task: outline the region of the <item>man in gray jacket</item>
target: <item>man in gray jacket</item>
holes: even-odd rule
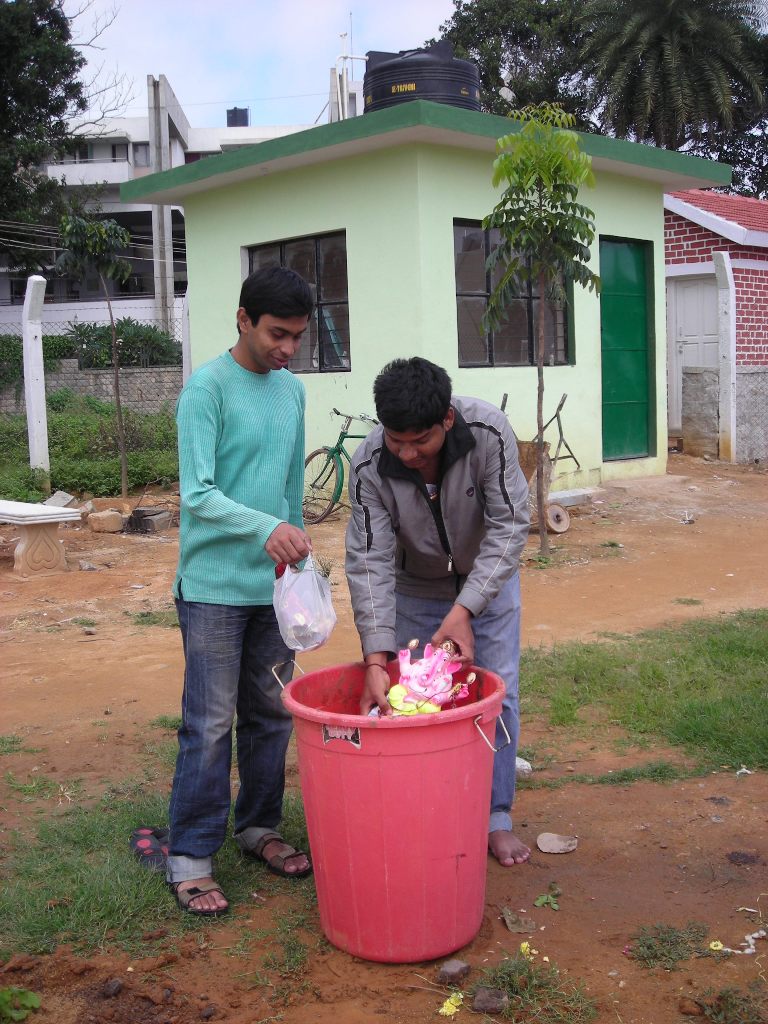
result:
[[[519,466],[516,438],[503,412],[483,400],[454,396],[447,371],[420,357],[394,360],[383,369],[374,382],[374,396],[379,424],[358,447],[352,461],[349,490],[352,513],[346,536],[346,568],[356,626],[360,635],[367,673],[360,709],[364,715],[375,705],[388,714],[386,662],[414,638],[437,645],[449,639],[457,645],[462,660],[491,670],[503,678],[507,687],[501,717],[513,741],[495,754],[488,841],[490,850],[504,867],[525,862],[531,852],[513,833],[511,819],[519,722],[518,691],[520,640],[520,592],[518,566],[529,528],[528,485]],[[502,728],[497,724],[497,747],[506,742]]]

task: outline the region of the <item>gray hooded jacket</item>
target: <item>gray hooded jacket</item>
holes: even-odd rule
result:
[[[461,604],[477,617],[516,571],[529,529],[528,485],[519,465],[516,438],[504,413],[484,400],[453,396],[455,419],[441,453],[441,480],[438,500],[432,501],[419,471],[409,469],[385,447],[382,426],[376,427],[357,448],[352,460],[349,484],[351,516],[346,535],[346,569],[356,627],[360,635],[364,656],[381,650],[395,654],[395,591],[429,599],[444,599]]]

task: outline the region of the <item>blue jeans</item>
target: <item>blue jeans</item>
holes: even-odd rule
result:
[[[515,770],[519,731],[518,683],[519,679],[521,607],[519,574],[515,574],[502,588],[483,613],[472,620],[472,629],[475,641],[474,664],[497,674],[506,682],[506,693],[503,700],[501,718],[506,726],[512,741],[494,755],[489,831],[512,831],[511,809],[515,792]],[[396,639],[399,650],[405,647],[411,639],[419,639],[422,646],[431,638],[453,605],[452,601],[413,597],[397,592],[396,597]],[[497,722],[495,747],[507,744],[501,724]],[[415,653],[421,657],[421,648]]]
[[[213,856],[224,843],[231,801],[230,779],[233,720],[236,714],[236,746],[240,787],[235,804],[235,835],[242,845],[253,845],[264,832],[275,828],[281,820],[284,785],[285,756],[293,723],[281,700],[281,689],[271,671],[276,664],[283,684],[291,680],[293,655],[281,638],[272,606],[234,606],[187,602],[181,598],[176,601],[186,661],[179,746],[169,810],[170,846],[167,876],[169,883],[210,876]],[[250,843],[241,841],[245,832]]]

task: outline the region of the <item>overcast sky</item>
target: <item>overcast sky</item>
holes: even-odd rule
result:
[[[453,14],[453,0],[217,0],[92,0],[86,12],[74,21],[74,38],[85,39],[93,19],[117,8],[117,17],[97,42],[102,50],[85,50],[92,67],[103,63],[105,73],[121,72],[133,80],[133,98],[121,113],[125,116],[146,115],[146,74],[165,75],[194,127],[226,125],[226,109],[234,106],[249,107],[251,125],[312,124],[319,118],[329,95],[329,70],[342,52],[364,55],[367,50],[399,51],[422,45],[425,40],[437,35],[441,24]],[[65,9],[70,16],[85,5],[88,0],[65,0]],[[357,77],[362,77],[362,64],[356,64]]]

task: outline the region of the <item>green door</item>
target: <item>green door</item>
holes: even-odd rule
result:
[[[650,251],[648,243],[625,240],[600,239],[602,384],[602,435],[603,459],[607,461],[648,456],[651,452],[652,439],[651,416],[653,406],[651,390],[651,339],[649,317],[652,306],[649,300],[648,273]]]

